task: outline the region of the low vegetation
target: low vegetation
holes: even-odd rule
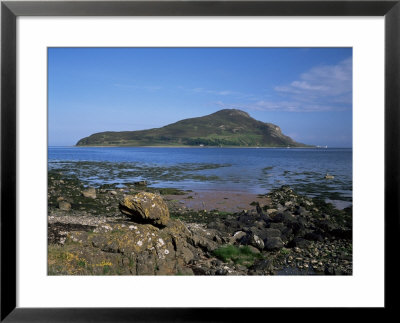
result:
[[[243,246],[225,245],[213,251],[214,256],[218,258],[224,262],[228,262],[232,261],[233,263],[243,265],[249,267],[254,264],[255,260],[263,258],[261,254],[252,251],[249,246]]]

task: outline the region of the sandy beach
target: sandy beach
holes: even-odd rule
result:
[[[222,212],[236,212],[244,210],[251,210],[256,208],[255,203],[253,202],[258,202],[261,207],[270,204],[270,200],[264,195],[260,195],[237,191],[196,191],[192,192],[187,192],[183,195],[166,195],[165,198],[171,206],[173,206],[179,210],[179,208],[185,208],[197,211],[204,210],[208,211],[215,210]]]

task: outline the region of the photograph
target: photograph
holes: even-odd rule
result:
[[[246,276],[353,275],[353,47],[47,47],[47,54],[47,211],[47,276],[85,275]]]

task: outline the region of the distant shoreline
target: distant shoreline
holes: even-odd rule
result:
[[[208,149],[226,149],[224,148],[233,149],[231,148],[240,149],[317,149],[321,150],[334,149],[352,149],[352,147],[327,147],[329,148],[321,147],[282,147],[260,147],[228,146],[219,147],[215,146],[206,146],[202,147],[198,146],[129,146],[107,145],[89,145],[81,146],[74,145],[70,146],[48,146],[48,148],[185,148]]]
[[[265,148],[270,149],[295,149],[300,148],[313,149],[317,147],[263,147],[259,147],[253,146],[255,147],[235,146],[225,146],[221,147],[217,146],[202,146],[204,147],[198,146],[124,146],[112,145],[102,146],[104,145],[99,146],[95,145],[95,146],[86,145],[84,146],[72,146],[77,148],[84,147],[92,147],[90,148],[98,147],[105,148],[109,147],[126,148],[196,148],[200,149],[219,148],[237,148],[252,149],[256,149],[260,148],[265,149]]]

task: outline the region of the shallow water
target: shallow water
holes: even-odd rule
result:
[[[48,147],[49,169],[57,169],[65,173],[75,174],[84,182],[94,186],[106,183],[117,183],[122,186],[136,181],[147,180],[152,187],[174,187],[187,190],[206,191],[218,190],[237,191],[259,194],[265,194],[273,188],[288,184],[298,192],[312,197],[317,196],[334,201],[345,201],[350,202],[352,198],[352,149],[282,149],[248,148],[244,149],[232,148],[171,148],[125,147]],[[326,173],[333,175],[334,179],[327,180],[323,178]]]

